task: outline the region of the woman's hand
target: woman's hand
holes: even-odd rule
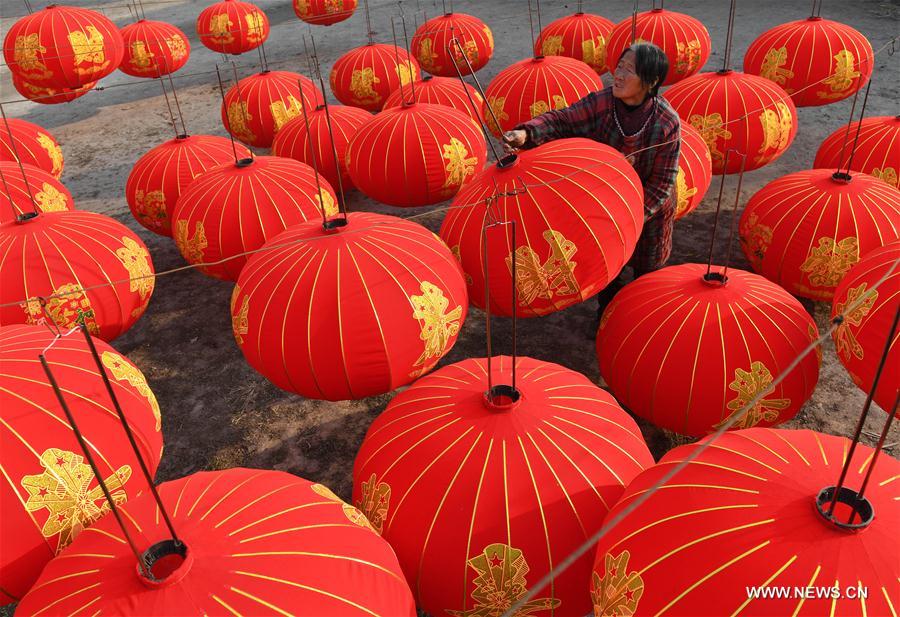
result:
[[[524,145],[528,137],[526,130],[512,130],[506,132],[502,135],[504,151],[509,154],[515,152]]]

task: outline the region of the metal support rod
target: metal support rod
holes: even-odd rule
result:
[[[0,103],[0,113],[7,133],[10,139],[10,145],[19,168],[31,203],[34,216],[37,216],[39,211],[33,192],[18,151],[18,147],[2,103]],[[15,209],[12,203],[12,194],[8,192],[10,203],[13,208],[15,218],[20,223],[23,219],[19,215],[15,213]],[[6,184],[4,179],[4,186]]]
[[[370,16],[370,12],[368,0],[363,0],[364,6],[365,19],[367,31],[368,43],[370,45],[374,44],[374,33],[372,30]]]
[[[302,80],[298,79],[298,85],[301,90],[301,109],[303,116],[305,125],[307,142],[310,143],[310,150],[312,157],[312,164],[318,197],[323,226],[327,224],[327,215],[325,205],[324,195],[320,180],[320,174],[318,164],[318,159],[316,149],[312,147],[310,129],[309,115],[307,111],[307,106],[303,100],[302,93]]]
[[[849,174],[853,159],[858,145],[859,137],[865,113],[869,92],[874,76],[873,76],[867,84],[856,132],[851,149],[849,158],[848,159],[846,173]]]
[[[732,254],[733,243],[737,226],[738,212],[738,208],[740,201],[742,185],[744,174],[746,160],[746,156],[741,155],[741,164],[739,172],[734,204],[729,233],[726,255],[723,272],[722,271],[723,280],[727,279],[727,272],[729,267]]]
[[[722,175],[715,213],[708,254],[706,277],[710,276],[713,254],[719,221],[721,206],[727,174],[723,173]],[[732,152],[731,148],[725,150],[723,161],[723,169],[726,169],[730,152]]]
[[[838,166],[835,173],[840,173],[842,166],[843,168],[844,155],[845,149],[848,142],[849,136],[853,122],[855,113],[855,108],[857,103],[859,92],[858,88],[854,93],[851,108],[847,125],[838,160]]]
[[[722,71],[724,72],[730,70],[731,51],[733,39],[733,33],[736,9],[736,0],[731,0],[729,12],[725,50]]]
[[[460,68],[455,61],[453,64],[468,100],[471,108],[475,113],[474,117],[478,119],[479,126],[485,136],[485,140],[491,150],[495,161],[499,161],[500,157],[491,138],[491,134],[482,119],[483,115],[478,113],[481,106],[476,105],[468,89]],[[448,54],[452,54],[451,46],[455,45],[457,47],[462,59],[465,63],[475,83],[476,88],[483,100],[487,101],[484,89],[480,83],[464,50],[460,42],[457,38],[453,37],[448,41],[447,46]],[[489,104],[484,106],[490,114],[496,127],[501,130],[499,121],[492,107]]]
[[[174,114],[171,103],[169,99],[165,84],[163,80],[161,70],[157,64],[157,75],[164,97],[173,131],[176,138],[178,137],[179,133]]]
[[[636,39],[637,16],[639,8],[639,0],[634,0],[632,13],[631,20],[631,31],[630,44],[634,43]]]
[[[216,73],[223,107],[225,107],[225,112],[224,117],[228,134],[231,142],[235,165],[240,160],[237,153],[235,139],[232,130],[229,114],[226,106],[224,88],[218,63],[216,66]]]
[[[532,49],[534,49],[536,40],[535,35],[533,16],[533,12],[532,7],[531,0],[528,0],[528,12],[532,44]]]
[[[317,49],[314,37],[310,33],[310,39],[313,51],[315,74],[323,93],[323,99],[326,122],[333,155],[333,159],[337,176],[339,195],[339,200],[338,207],[345,223],[349,222],[346,207],[345,197],[340,162],[334,139],[334,131],[327,96],[324,95],[326,91],[323,78],[321,72],[317,54]]]

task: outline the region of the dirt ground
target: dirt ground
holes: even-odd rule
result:
[[[362,400],[334,403],[307,400],[275,388],[246,364],[232,336],[228,307],[233,284],[190,271],[159,278],[147,312],[133,329],[113,343],[143,370],[162,407],[165,453],[157,477],[162,482],[197,471],[240,466],[280,469],[325,484],[346,500],[350,498],[352,462],[368,426],[391,398],[390,394]],[[157,272],[184,264],[174,242],[146,231],[132,219],[124,198],[124,185],[132,165],[145,151],[174,135],[158,82],[136,80],[118,72],[101,83],[105,85],[132,84],[90,93],[69,105],[41,106],[29,103],[6,106],[7,113],[49,127],[61,143],[65,157],[64,183],[71,190],[78,208],[111,215],[138,232],[150,249]],[[593,342],[587,336],[594,323],[595,303],[586,302],[545,318],[520,321],[518,353],[562,364],[600,382]],[[826,344],[818,385],[810,401],[787,427],[812,429],[850,437],[865,398],[839,362],[830,339]],[[799,109],[799,131],[791,148],[776,162],[745,175],[741,204],[768,181],[810,166],[819,143],[848,119],[850,99],[827,106]],[[525,0],[455,0],[454,9],[480,16],[493,30],[497,52],[478,76],[485,86],[503,68],[529,55],[531,38]],[[738,2],[732,65],[739,69],[747,46],[761,32],[782,22],[808,17],[810,1],[758,0]],[[854,26],[868,37],[875,50],[897,33],[900,3],[875,0],[826,1],[821,15]],[[310,30],[295,17],[288,0],[256,0],[271,19],[272,31],[266,47],[270,67],[305,71],[300,35]],[[226,135],[219,118],[219,94],[214,73],[177,81],[178,95],[189,133]],[[671,264],[705,261],[719,178],[715,182],[699,209],[677,224]],[[185,31],[192,42],[192,55],[183,73],[209,71],[223,58],[201,46],[194,30],[195,17],[207,2],[189,1],[155,4],[150,0],[145,5],[147,18],[169,21]],[[900,55],[878,55],[866,115],[886,115],[900,112]],[[666,7],[700,18],[710,31],[714,50],[704,70],[717,70],[722,62],[728,4],[725,0],[672,0]],[[365,39],[365,21],[361,10],[345,23],[314,30],[325,76],[336,58]],[[441,2],[370,0],[372,20],[379,41],[390,42],[390,17],[402,9],[410,18],[420,8],[432,16],[439,14]],[[441,365],[485,353],[483,313],[472,309],[454,348]],[[586,0],[584,8],[618,22],[629,16],[632,0]],[[404,216],[421,212],[378,206],[357,192],[352,194],[348,206]],[[659,457],[674,444],[655,427],[641,424],[654,455]],[[543,23],[572,12],[576,3],[546,0],[542,4]],[[495,320],[495,351],[509,352],[510,323]],[[123,3],[111,0],[104,11],[121,26],[133,21]],[[3,0],[3,30],[26,11],[21,3]],[[807,304],[820,328],[826,328],[830,305]],[[875,409],[866,427],[866,443],[879,430],[885,414]],[[5,67],[0,74],[3,100],[17,99]],[[258,57],[253,51],[239,58],[242,76],[250,73]],[[436,232],[443,216],[437,213],[421,221]],[[900,430],[896,425],[888,439],[896,456]],[[750,269],[738,249],[731,265]],[[726,193],[731,203],[736,182],[730,178]],[[716,261],[724,258],[724,238],[715,252]],[[92,7],[93,2],[69,2]]]

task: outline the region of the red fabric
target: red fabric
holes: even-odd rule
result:
[[[275,136],[282,126],[295,117],[302,117],[302,107],[306,106],[308,112],[324,102],[323,94],[311,80],[297,73],[286,71],[265,71],[242,79],[228,90],[221,106],[221,116],[223,125],[235,138],[248,145],[258,147],[270,147]]]
[[[603,85],[596,73],[582,62],[561,56],[531,58],[518,62],[502,70],[490,83],[485,91],[484,116],[491,131],[496,136],[552,109],[562,109],[581,99],[590,93],[602,89]],[[498,130],[494,115],[499,123]]]
[[[834,180],[831,169],[816,169],[796,172],[774,180],[755,193],[746,204],[739,226],[741,245],[753,269],[796,295],[819,301],[831,301],[836,287],[852,265],[868,252],[900,237],[900,191],[869,175],[854,173],[849,183]]]
[[[597,337],[597,350],[600,373],[619,401],[627,409],[661,427],[683,435],[700,436],[714,430],[780,374],[818,334],[816,326],[801,304],[784,290],[757,275],[737,269],[728,269],[726,286],[711,284],[703,279],[707,265],[687,264],[668,267],[645,275],[625,287],[612,300],[602,316]],[[790,420],[810,396],[818,379],[817,354],[808,354],[775,389],[756,405],[734,427],[769,426]],[[723,269],[714,265],[713,273]]]
[[[857,532],[845,531],[824,520],[815,508],[815,497],[821,489],[837,483],[849,440],[812,431],[757,428],[725,434],[599,540],[591,586],[595,615],[654,615],[661,614],[705,616],[738,614],[752,616],[889,615],[896,610],[898,594],[897,565],[900,507],[896,480],[900,471],[900,463],[882,452],[864,496],[874,505],[875,519],[869,527]],[[693,443],[668,452],[659,463],[637,476],[607,517],[608,522],[699,447]],[[759,586],[797,588],[814,587],[811,598],[748,599],[748,588]],[[848,487],[859,489],[873,451],[860,444],[846,478]],[[848,587],[868,589],[868,598],[819,596],[818,592],[837,585],[842,595]]]
[[[314,170],[301,162],[279,157],[257,156],[246,167],[226,162],[199,175],[181,194],[171,215],[173,236],[185,260],[192,264],[230,259],[223,263],[200,267],[202,273],[221,279],[236,280],[248,257],[240,254],[259,248],[287,227],[310,220],[321,220],[323,204],[327,214],[337,213],[334,191],[322,176],[317,184]],[[319,197],[320,187],[323,197]]]
[[[28,213],[35,211],[44,212],[71,210],[75,208],[71,194],[65,186],[50,174],[30,165],[20,165],[15,162],[0,161],[0,212],[0,224],[15,221],[15,214]]]
[[[6,480],[0,489],[0,532],[4,541],[0,556],[0,602],[7,603],[20,599],[36,580],[45,564],[85,528],[100,516],[107,503],[37,357],[51,344],[55,334],[45,326],[14,325],[0,328],[0,463]],[[116,500],[134,497],[146,487],[137,461],[81,331],[59,339],[45,356],[102,474]],[[163,448],[159,407],[141,372],[129,361],[101,340],[93,341],[151,475],[155,473]]]
[[[359,128],[348,146],[347,153],[348,171],[354,185],[369,197],[386,204],[402,207],[412,207],[436,204],[452,197],[482,170],[486,161],[486,142],[481,128],[468,116],[462,112],[447,106],[424,103],[417,103],[384,110]]]
[[[21,224],[10,222],[0,225],[0,255],[4,255],[0,269],[0,304],[13,304],[0,308],[0,325],[34,323],[44,316],[36,297],[54,297],[47,300],[47,310],[62,330],[84,323],[92,334],[108,342],[128,330],[145,311],[154,287],[153,266],[148,249],[134,232],[110,217],[90,212],[74,211],[44,213]]]
[[[634,421],[616,403],[612,397],[578,373],[558,365],[525,357],[517,359],[516,387],[522,398],[510,407],[494,407],[484,400],[488,385],[486,358],[470,359],[444,367],[423,378],[394,398],[370,428],[355,460],[353,501],[394,548],[420,608],[432,615],[500,615],[598,529],[605,514],[636,474],[654,463]],[[518,614],[583,615],[591,611],[586,587],[591,561],[589,552],[560,574]],[[511,384],[511,362],[509,357],[492,358],[494,384]]]
[[[779,158],[791,144],[796,134],[798,125],[796,109],[790,98],[781,87],[766,79],[757,76],[734,71],[723,73],[701,73],[678,83],[667,90],[664,95],[680,116],[683,124],[691,124],[701,133],[710,150],[714,174],[737,173],[741,166],[741,157],[731,153],[726,169],[724,162],[725,150],[732,149],[747,156],[743,167],[747,171],[759,168]]]
[[[358,5],[358,0],[293,0],[293,8],[295,13],[302,21],[315,25],[329,26],[347,19],[352,16]]]
[[[270,31],[269,20],[265,13],[254,4],[240,0],[223,0],[205,8],[198,16],[196,23],[196,31],[203,45],[215,52],[238,55],[256,48],[268,39]]]
[[[472,66],[472,71],[478,71],[488,63],[494,51],[494,39],[490,28],[478,18],[464,13],[447,13],[425,21],[416,31],[411,41],[411,50],[422,69],[434,75],[454,78],[458,76],[457,67],[461,75],[471,74],[468,64]],[[461,51],[455,43],[451,43],[453,38],[457,38],[464,51]]]
[[[687,123],[681,123],[681,144],[679,160],[679,166],[675,189],[676,201],[675,219],[685,216],[697,208],[702,201],[710,186],[712,177],[712,162],[708,147],[701,134],[691,125]]]
[[[820,146],[815,157],[814,168],[845,169],[849,161],[851,170],[866,173],[881,179],[893,187],[900,189],[900,116],[887,116],[869,117],[851,124],[845,147],[844,145],[847,127],[843,126],[827,137]],[[851,161],[850,156],[858,130],[859,138],[856,150]]]
[[[832,310],[832,317],[842,313],[853,304],[859,304],[832,333],[838,357],[847,369],[854,383],[867,393],[871,390],[874,380],[900,300],[900,268],[898,268],[871,293],[872,289],[900,259],[900,240],[895,240],[882,247],[868,252],[842,279],[835,292]],[[885,410],[889,410],[893,407],[900,384],[900,331],[896,331],[891,343],[887,359],[873,400]],[[866,298],[859,302],[867,292]]]
[[[62,174],[64,166],[64,157],[58,142],[50,131],[36,124],[17,118],[7,118],[6,122],[0,119],[0,161],[14,161],[21,160],[23,164],[32,165],[49,173],[58,179]]]
[[[797,107],[826,105],[847,98],[866,85],[873,71],[874,55],[871,45],[864,35],[847,25],[818,17],[810,17],[804,20],[793,21],[776,26],[759,35],[749,46],[744,56],[744,71],[771,80],[784,88]]]
[[[320,105],[316,109],[308,113],[309,133],[306,127],[306,119],[301,115],[292,119],[279,130],[272,144],[273,155],[294,159],[312,166],[316,164],[321,175],[338,191],[338,169],[340,173],[343,190],[348,191],[354,188],[347,169],[346,156],[349,143],[358,129],[372,118],[371,114],[359,108],[340,105],[330,105],[328,111],[333,132],[333,141],[324,107]],[[337,150],[337,162],[334,154]]]
[[[170,216],[181,193],[197,176],[214,167],[234,160],[236,149],[238,158],[250,157],[250,151],[238,142],[233,150],[231,140],[217,136],[196,135],[179,137],[163,142],[146,153],[135,163],[128,177],[125,188],[125,196],[132,213],[136,220],[147,229],[161,235],[172,236],[172,228]]]
[[[95,87],[97,83],[96,81],[90,82],[75,89],[52,87],[39,83],[31,82],[21,79],[15,75],[11,75],[12,81],[15,90],[26,99],[39,104],[57,104],[70,102],[84,95]]]
[[[467,313],[468,301],[460,268],[444,244],[427,229],[415,223],[375,213],[351,213],[348,226],[325,232],[318,221],[292,226],[269,242],[270,249],[252,256],[239,277],[232,299],[231,310],[234,335],[248,362],[277,386],[309,398],[331,400],[358,399],[391,391],[430,370],[452,348]]]
[[[100,12],[69,6],[52,5],[20,18],[8,29],[3,45],[4,57],[13,76],[41,87],[60,89],[66,88],[75,89],[100,79],[110,74],[118,68],[124,53],[123,39],[116,25]]]
[[[601,16],[588,13],[578,13],[555,20],[543,28],[534,45],[534,54],[546,56],[564,56],[585,62],[599,75],[607,73],[606,45],[614,26],[613,22]]]
[[[166,581],[153,585],[142,582],[134,556],[113,516],[105,516],[89,533],[84,533],[62,557],[51,562],[33,591],[19,604],[24,615],[37,613],[68,614],[89,610],[111,615],[174,616],[215,615],[309,615],[322,616],[365,615],[416,616],[413,601],[391,547],[372,530],[363,516],[325,487],[283,472],[237,468],[224,471],[201,472],[159,485],[158,490],[179,537],[187,547],[188,562],[178,566]],[[171,536],[151,494],[146,493],[122,506],[129,531],[142,551]]]
[[[190,44],[185,34],[178,28],[171,24],[165,22],[142,19],[122,28],[121,32],[125,45],[125,54],[119,68],[126,74],[137,77],[153,78],[175,72],[187,63],[190,53]]]
[[[396,89],[403,85],[420,78],[420,71],[417,63],[403,48],[392,45],[374,43],[355,48],[344,54],[335,61],[330,74],[330,86],[336,98],[342,103],[374,112],[381,110],[387,97]]]
[[[514,164],[503,168],[493,165],[485,169],[458,194],[441,227],[440,236],[460,260],[466,275],[471,303],[484,308],[486,287],[482,245],[485,224],[494,220],[516,222],[516,247],[511,246],[511,226],[493,227],[487,232],[491,310],[495,315],[512,315],[512,251],[517,250],[518,315],[522,317],[542,316],[578,303],[597,293],[616,277],[632,255],[643,225],[643,193],[639,176],[620,153],[605,145],[584,138],[556,139],[537,148],[520,152]],[[484,201],[494,196],[498,189],[502,195],[488,206]],[[523,191],[523,180],[529,188]]]
[[[484,120],[482,112],[483,104],[483,98],[473,86],[458,79],[426,75],[423,79],[415,82],[415,89],[408,87],[394,90],[385,102],[384,108],[396,107],[402,105],[404,101],[444,105],[454,108],[470,116],[479,125]],[[476,107],[473,109],[473,102]]]
[[[702,22],[689,15],[667,10],[655,9],[637,14],[635,39],[652,43],[661,48],[669,60],[669,70],[666,78],[662,85],[671,85],[695,74],[703,68],[711,54],[711,42],[709,34]],[[606,49],[606,61],[608,70],[613,73],[623,51],[632,43],[632,18],[628,17],[616,25],[610,34]]]

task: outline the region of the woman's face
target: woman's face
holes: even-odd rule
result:
[[[621,57],[613,75],[614,79],[613,88],[613,95],[617,98],[628,101],[633,100],[639,101],[643,100],[649,90],[643,83],[637,74],[635,65],[636,57],[634,51],[629,50]]]

